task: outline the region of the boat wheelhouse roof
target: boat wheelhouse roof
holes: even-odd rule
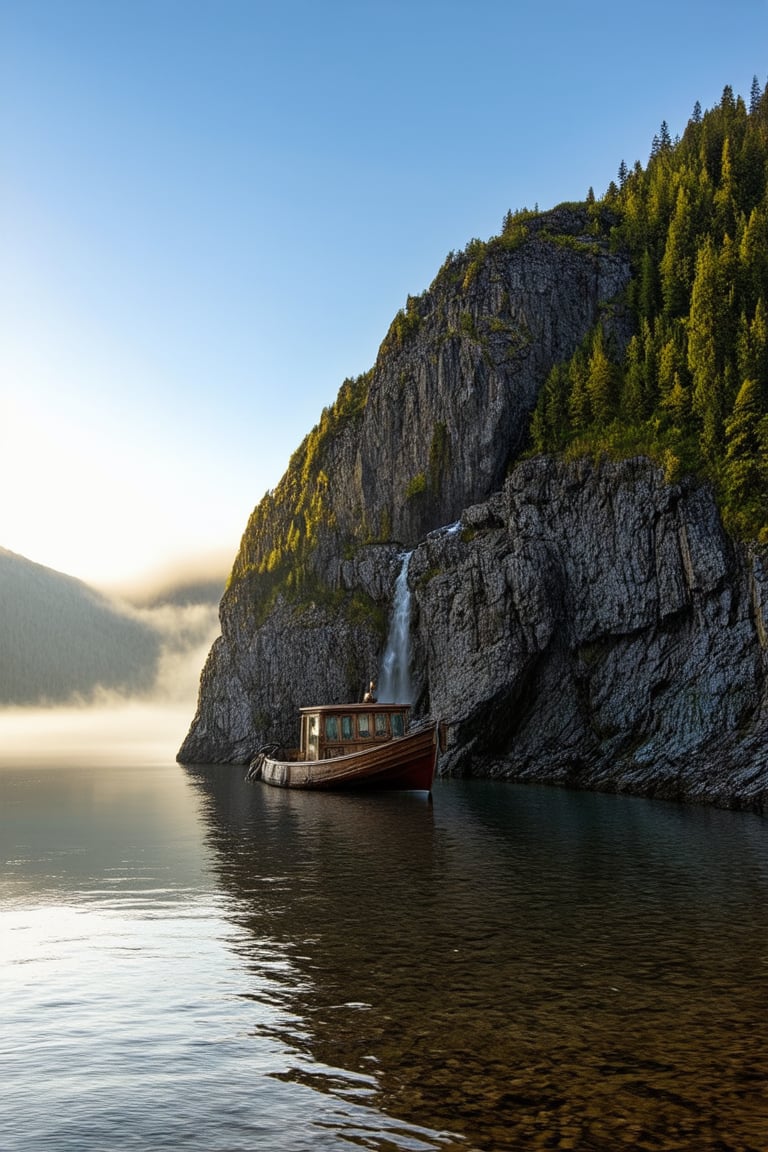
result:
[[[402,703],[381,703],[377,702],[309,706],[301,707],[299,711],[301,715],[321,713],[340,713],[370,712],[373,708],[377,711],[398,712],[410,709],[410,705]]]

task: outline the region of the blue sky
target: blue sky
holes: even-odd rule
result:
[[[696,101],[712,107],[728,83],[748,100],[752,77],[768,80],[768,0],[702,0],[638,5],[400,0],[0,0],[0,546],[89,581],[110,583],[213,552],[231,561],[253,505],[279,480],[292,453],[346,378],[370,368],[396,309],[430,284],[448,251],[499,231],[505,211],[603,193],[622,160],[646,162],[653,136],[665,118],[673,136],[683,130]]]

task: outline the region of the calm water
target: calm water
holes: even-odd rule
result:
[[[244,784],[242,768],[182,768],[146,734],[138,712],[117,740],[80,746],[71,731],[21,752],[11,741],[0,752],[0,1142],[3,1152],[133,1149],[411,1149],[760,1150],[768,1147],[768,825],[756,817],[625,799],[475,782],[438,784],[431,806],[422,796],[311,796]]]

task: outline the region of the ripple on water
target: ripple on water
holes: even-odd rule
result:
[[[168,768],[119,773],[105,786],[96,770],[57,775],[54,788],[0,772],[0,1014],[0,1147],[6,1152],[118,1147],[228,1149],[462,1149],[480,1152],[548,1148],[764,1152],[768,1144],[768,1068],[763,1021],[768,985],[768,849],[762,820],[635,801],[459,782],[436,786],[433,806],[416,797],[300,796],[243,784],[241,770]]]

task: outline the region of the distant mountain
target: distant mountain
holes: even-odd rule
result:
[[[149,690],[155,681],[162,642],[161,634],[148,623],[78,580],[38,564],[4,549],[0,549],[0,705],[64,702],[76,698],[91,698],[99,688],[133,694]]]

